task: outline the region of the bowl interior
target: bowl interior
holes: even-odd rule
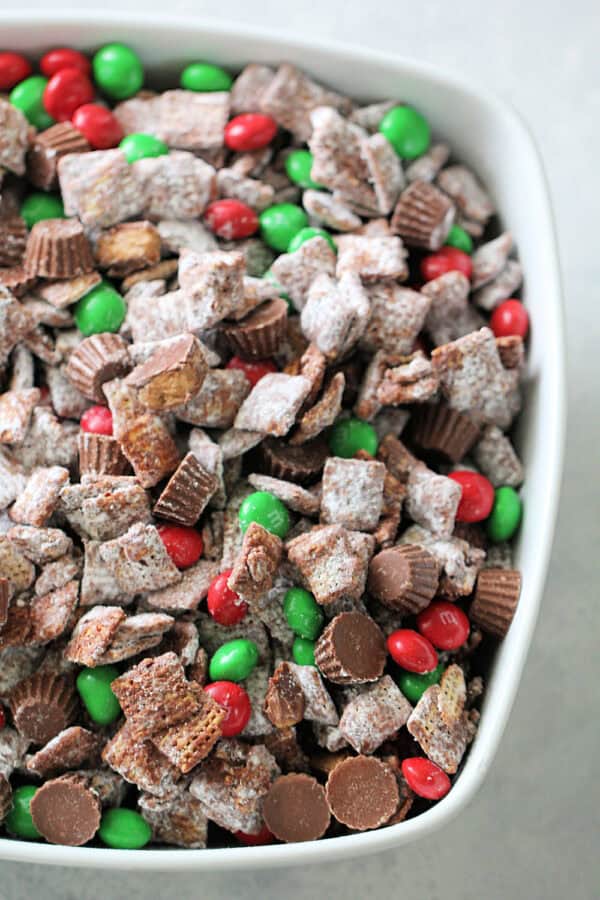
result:
[[[434,131],[452,145],[454,155],[472,166],[490,190],[503,223],[513,233],[525,274],[524,297],[532,322],[525,393],[525,410],[516,429],[516,441],[528,476],[522,492],[525,511],[514,560],[523,573],[522,595],[514,623],[492,661],[479,731],[450,794],[426,813],[387,829],[307,844],[202,851],[154,850],[132,851],[59,847],[0,839],[0,857],[58,864],[168,869],[248,867],[296,864],[385,849],[412,841],[445,823],[471,799],[491,763],[513,703],[536,618],[550,551],[560,484],[565,411],[563,334],[558,267],[551,212],[543,172],[531,137],[514,112],[496,98],[430,66],[354,48],[306,43],[241,27],[159,17],[139,22],[134,18],[97,14],[57,13],[45,20],[35,14],[0,17],[2,44],[36,58],[51,47],[68,45],[90,52],[108,41],[121,40],[137,48],[148,70],[150,86],[175,86],[184,64],[204,58],[238,70],[248,61],[295,63],[334,88],[367,102],[391,98],[407,101],[421,109],[433,125]]]

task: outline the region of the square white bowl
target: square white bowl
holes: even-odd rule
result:
[[[411,102],[421,110],[460,159],[473,166],[491,192],[504,225],[513,233],[525,274],[524,298],[533,324],[529,345],[525,408],[518,426],[517,444],[525,466],[524,516],[515,550],[516,563],[523,575],[522,593],[515,619],[507,636],[495,653],[485,694],[479,731],[449,795],[418,817],[380,830],[301,844],[202,850],[156,849],[129,851],[100,848],[74,848],[0,838],[0,858],[33,863],[116,869],[177,871],[261,868],[329,862],[398,847],[431,834],[464,809],[481,784],[495,754],[514,701],[538,613],[551,549],[560,489],[566,411],[561,287],[550,201],[541,162],[529,132],[513,110],[493,95],[433,66],[364,49],[295,39],[243,26],[163,15],[139,20],[135,15],[65,12],[0,15],[1,47],[37,56],[54,46],[73,46],[89,52],[107,42],[118,40],[132,44],[157,82],[175,84],[177,75],[186,63],[203,58],[237,70],[250,61],[295,63],[332,87],[367,102],[390,98]]]

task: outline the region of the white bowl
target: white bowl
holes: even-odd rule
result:
[[[76,848],[0,839],[0,858],[35,863],[114,869],[187,871],[269,867],[326,862],[398,847],[431,834],[463,810],[479,788],[494,757],[514,701],[538,613],[551,548],[560,488],[566,408],[561,290],[551,207],[541,162],[528,130],[510,107],[481,88],[431,66],[365,49],[288,38],[243,26],[201,22],[190,18],[120,16],[116,14],[67,12],[44,15],[35,12],[0,16],[1,47],[39,56],[52,46],[71,46],[90,51],[114,39],[131,44],[158,78],[175,77],[186,63],[204,58],[236,69],[251,61],[295,63],[331,86],[367,102],[390,98],[412,102],[426,115],[439,135],[446,137],[458,157],[473,166],[493,195],[505,225],[512,231],[525,272],[525,299],[532,321],[525,409],[519,425],[517,442],[525,465],[524,516],[516,548],[516,563],[523,575],[522,595],[512,627],[496,653],[488,681],[478,734],[448,796],[424,813],[390,828],[303,844],[201,850],[149,849],[134,851],[94,848]]]

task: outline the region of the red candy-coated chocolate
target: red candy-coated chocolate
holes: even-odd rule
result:
[[[409,629],[398,629],[390,634],[387,640],[387,649],[395,662],[408,671],[423,674],[433,671],[438,664],[437,654],[430,641],[416,631]]]
[[[112,415],[109,409],[103,406],[93,406],[84,412],[80,420],[80,426],[83,431],[96,434],[111,436],[113,432],[113,426]]]
[[[503,302],[496,308],[492,314],[490,322],[490,326],[496,337],[517,336],[525,338],[528,332],[529,324],[529,319],[528,314],[524,306],[518,299],[511,298]]]
[[[205,212],[205,220],[207,225],[217,236],[228,240],[245,238],[250,236],[258,230],[259,222],[257,215],[249,206],[238,200],[232,199],[223,199],[215,201],[208,206]]]
[[[79,107],[72,116],[72,123],[75,128],[80,131],[94,150],[103,150],[117,147],[123,137],[123,130],[118,120],[108,108],[92,103],[88,103]]]
[[[0,91],[9,91],[17,84],[32,74],[32,68],[28,60],[20,54],[12,52],[0,52]]]
[[[437,278],[450,271],[459,271],[470,279],[472,272],[472,259],[468,254],[452,246],[445,246],[436,253],[424,257],[421,262],[420,268],[423,279],[427,282]]]
[[[70,120],[77,108],[92,101],[94,97],[94,88],[89,78],[77,68],[72,67],[61,69],[52,76],[46,85],[43,95],[43,104],[46,111],[56,120],[61,122]]]
[[[239,623],[246,615],[248,608],[247,603],[240,598],[238,594],[228,587],[227,582],[233,569],[227,569],[219,574],[212,582],[208,589],[207,602],[208,612],[215,621],[224,626],[229,626]]]
[[[247,361],[237,356],[233,356],[226,365],[226,368],[242,370],[253,387],[267,374],[277,372],[277,368],[272,360],[263,360],[255,362]]]
[[[4,707],[0,705],[0,730],[1,730],[5,727],[6,723],[6,715],[4,709]]]
[[[495,497],[494,489],[491,483],[484,475],[468,470],[459,470],[449,474],[449,477],[461,486],[462,492],[456,515],[456,521],[468,523],[480,522],[487,518],[491,513]]]
[[[224,137],[226,146],[233,151],[246,152],[257,150],[267,146],[273,139],[277,132],[277,124],[273,118],[267,115],[258,113],[245,113],[232,118],[225,128]]]
[[[273,843],[274,839],[273,835],[265,824],[257,834],[250,834],[240,831],[234,832],[234,836],[242,843],[248,846],[258,846]]]
[[[438,765],[423,757],[405,758],[401,764],[402,773],[408,785],[417,796],[430,800],[439,800],[449,792],[452,785],[448,776]]]
[[[200,559],[203,551],[203,543],[201,535],[194,528],[174,525],[161,525],[157,529],[163,543],[172,561],[177,568],[184,569],[190,567]]]
[[[84,74],[89,76],[91,73],[91,64],[87,57],[82,53],[76,50],[69,48],[57,48],[48,52],[41,58],[39,66],[42,74],[49,78],[62,69],[69,68],[75,68]]]
[[[251,711],[251,701],[246,691],[239,685],[230,681],[223,680],[214,682],[205,687],[205,691],[221,706],[226,710],[227,714],[221,724],[221,728],[223,737],[233,737],[241,733],[250,719]]]
[[[417,627],[420,633],[429,640],[434,647],[441,650],[454,650],[463,645],[469,636],[470,628],[469,620],[464,611],[451,602],[440,600],[431,602],[429,606],[417,616]]]

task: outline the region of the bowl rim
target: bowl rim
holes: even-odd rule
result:
[[[0,11],[1,34],[10,41],[10,30],[30,25],[37,31],[58,26],[97,26],[146,30],[161,28],[185,28],[210,38],[255,39],[309,53],[313,51],[341,60],[377,65],[423,77],[430,82],[449,86],[485,105],[519,134],[538,179],[540,214],[536,224],[547,250],[545,255],[546,275],[551,288],[545,300],[553,361],[548,375],[553,381],[554,408],[548,418],[546,465],[552,479],[537,528],[540,550],[529,570],[529,591],[532,596],[521,619],[518,640],[513,643],[510,668],[502,696],[496,700],[494,721],[488,722],[485,745],[476,740],[451,791],[442,801],[414,818],[383,829],[306,843],[202,850],[178,849],[119,850],[93,847],[69,847],[0,838],[0,859],[43,864],[145,871],[182,871],[270,868],[332,861],[397,848],[445,826],[471,801],[484,780],[496,752],[514,702],[539,611],[552,545],[561,487],[566,426],[565,339],[564,314],[556,235],[548,185],[539,150],[524,119],[509,103],[491,91],[439,66],[406,56],[370,49],[344,42],[286,35],[282,30],[230,22],[203,16],[145,13],[142,20],[134,13],[60,8],[47,15],[42,10],[23,10],[18,13]]]

